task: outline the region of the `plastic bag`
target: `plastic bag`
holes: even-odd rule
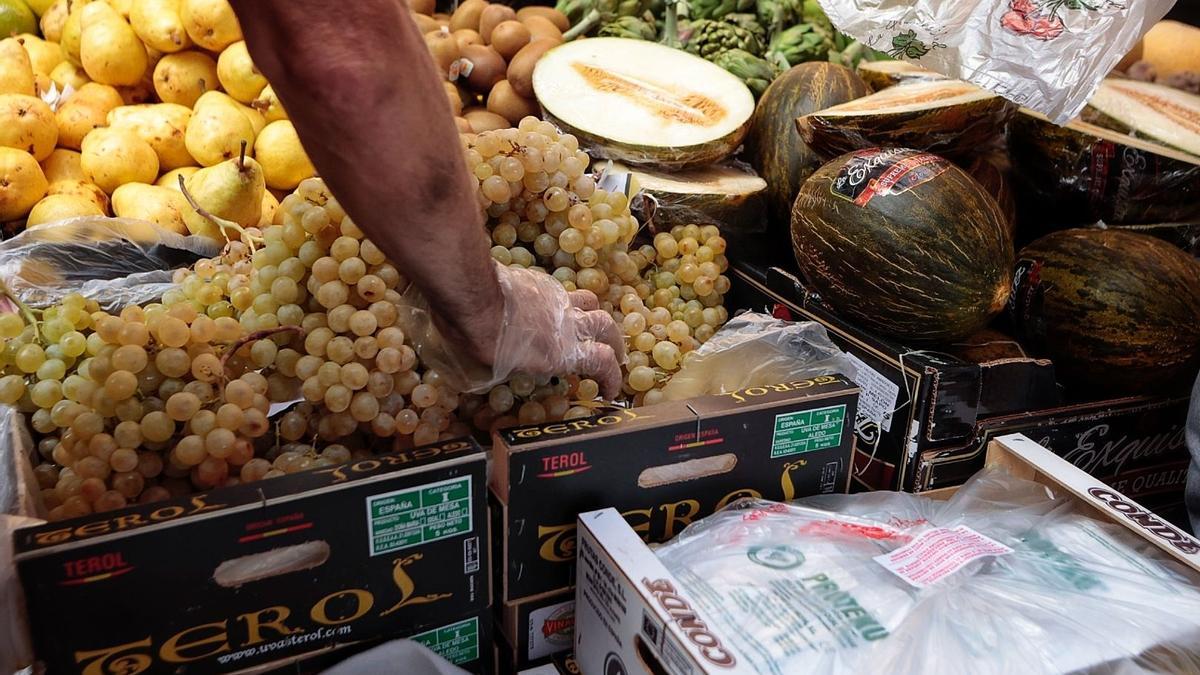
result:
[[[701,613],[735,648],[748,670],[763,673],[920,673],[930,675],[1090,672],[1198,672],[1200,664],[1200,595],[1192,573],[1119,525],[1094,520],[1041,484],[1018,479],[998,469],[979,473],[947,502],[893,492],[819,496],[790,505],[747,499],[690,526],[657,552]]]
[[[26,304],[41,307],[56,303],[66,294],[77,292],[94,299],[107,309],[152,302],[173,286],[171,279],[173,269],[190,265],[198,259],[218,255],[221,243],[204,237],[179,235],[144,221],[99,217],[78,217],[27,230],[0,244],[0,278],[10,291]]]
[[[837,373],[854,374],[856,370],[842,351],[831,342],[823,326],[814,322],[788,322],[764,314],[745,312],[734,317],[686,359],[663,389],[665,400],[683,400],[709,394],[721,394],[749,387],[773,384]]]
[[[21,414],[9,406],[0,406],[0,673],[12,673],[32,663],[33,653],[24,607],[24,598],[13,559],[13,534],[16,529],[40,524],[44,521],[36,517],[40,503],[36,478],[32,474],[32,464],[19,453],[31,452],[34,446]]]
[[[1060,125],[1077,116],[1100,83],[1149,29],[1169,11],[1175,0],[1080,0],[902,0],[818,0],[835,26],[870,47],[952,77],[967,80],[1044,114]]]

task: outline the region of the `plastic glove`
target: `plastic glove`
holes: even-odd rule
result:
[[[605,398],[613,398],[621,389],[621,365],[625,359],[624,336],[610,315],[600,309],[597,297],[589,291],[567,292],[556,279],[542,272],[507,267],[496,263],[495,267],[504,302],[496,346],[490,367],[468,356],[465,351],[446,341],[435,328],[424,300],[411,291],[401,315],[401,322],[423,361],[438,371],[455,390],[481,393],[508,380],[511,375],[518,372],[544,376],[577,374],[596,379]]]
[[[394,640],[353,656],[325,671],[323,675],[381,675],[387,673],[405,674],[412,673],[419,673],[427,675],[468,675],[466,671],[451,664],[419,643],[408,640]]]

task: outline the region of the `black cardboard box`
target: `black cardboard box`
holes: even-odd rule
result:
[[[911,347],[881,339],[839,318],[807,291],[799,278],[784,269],[741,263],[733,268],[734,300],[737,307],[780,312],[785,319],[815,321],[822,324],[835,344],[847,352],[859,371],[852,376],[862,388],[858,418],[854,421],[858,439],[853,472],[854,489],[915,491],[918,487],[917,462],[921,453],[930,448],[964,444],[972,438],[980,419],[1061,405],[1061,395],[1056,383],[1053,366],[1049,360],[1008,356],[973,362],[940,350]]]
[[[821,377],[611,413],[578,420],[506,429],[494,435],[491,485],[495,500],[497,524],[494,541],[497,564],[503,564],[497,606],[568,589],[574,584],[576,514],[603,506],[617,507],[648,542],[667,541],[688,524],[745,495],[785,500],[817,493],[846,492],[859,388],[838,376]]]
[[[426,632],[488,609],[490,600],[488,526],[486,514],[486,454],[470,439],[452,441],[172,500],[18,530],[15,535],[16,564],[25,591],[36,655],[55,673],[212,673],[233,671],[340,644]]]
[[[508,652],[504,666],[517,670],[521,670],[550,662],[554,655],[569,651],[572,645],[574,630],[574,611],[575,595],[573,590],[566,590],[515,603],[496,603],[498,632],[507,643]]]

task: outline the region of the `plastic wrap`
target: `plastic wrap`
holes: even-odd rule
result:
[[[22,454],[31,452],[34,446],[22,415],[10,406],[0,406],[0,673],[12,673],[32,663],[32,648],[24,608],[24,599],[13,559],[13,532],[18,528],[40,524],[44,522],[37,517],[40,500],[36,478],[32,474],[32,464]]]
[[[851,374],[857,371],[842,351],[831,342],[823,326],[815,322],[791,322],[756,313],[742,313],[732,318],[707,341],[686,358],[680,368],[663,388],[664,400],[684,400],[708,394],[720,394],[755,386],[762,386],[837,373]]]
[[[146,222],[119,218],[79,217],[40,226],[0,243],[0,280],[22,301],[32,306],[46,306],[57,302],[66,294],[77,292],[94,299],[107,309],[154,301],[173,286],[171,270],[192,265],[197,259],[218,255],[221,247],[218,242],[204,237],[182,236]]]
[[[998,469],[981,472],[946,502],[889,492],[813,497],[790,505],[747,499],[690,526],[657,552],[706,622],[738,651],[739,666],[761,673],[800,675],[807,673],[1036,674],[1076,672],[1196,672],[1200,667],[1200,600],[1195,575],[1119,525],[1094,520],[1042,484],[1017,479]]]
[[[1091,224],[1101,220],[1111,224],[1159,222],[1177,222],[1200,218],[1200,158],[1082,122],[1075,122],[1063,127],[1055,126],[1043,117],[1023,112],[1014,117],[1010,126],[1010,153],[1020,188],[1017,194],[1029,203],[1022,209],[1060,225]]]
[[[907,0],[817,0],[837,28],[870,47],[997,92],[1009,100],[1038,111],[1062,125],[1078,115],[1102,79],[1109,73],[1149,28],[1166,14],[1175,0],[1145,0],[1137,2],[1110,0],[1065,1],[1061,0]]]

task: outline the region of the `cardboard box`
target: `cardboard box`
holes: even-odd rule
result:
[[[581,671],[571,652],[565,652],[555,656],[552,660],[551,663],[525,670],[520,672],[520,675],[580,675]]]
[[[959,485],[983,467],[987,448],[994,438],[1015,433],[1026,435],[1091,475],[1168,518],[1173,518],[1181,509],[1187,470],[1191,458],[1184,441],[1189,399],[1185,398],[1129,398],[994,418],[980,422],[973,439],[963,446],[925,451],[919,459],[917,489],[923,491]]]
[[[200,494],[16,531],[15,561],[26,595],[35,653],[55,673],[107,672],[118,663],[142,673],[195,673],[228,672],[340,644],[425,632],[488,609],[490,596],[486,496],[486,454],[468,438]]]
[[[850,356],[858,371],[853,377],[863,389],[855,427],[858,438],[853,474],[853,489],[913,491],[917,489],[917,461],[920,453],[931,448],[961,445],[971,440],[980,419],[1059,406],[1062,402],[1051,361],[1010,355],[973,362],[938,349],[911,347],[879,338],[839,318],[806,289],[798,277],[782,268],[737,264],[732,272],[734,306],[775,312],[786,319],[816,321],[825,326],[831,339]]]
[[[694,610],[686,590],[613,508],[579,515],[580,576],[577,591],[577,629],[574,654],[583,673],[621,673],[627,675],[650,673],[732,674],[752,672],[726,640]],[[1022,435],[1010,435],[991,442],[987,464],[1005,466],[1015,476],[1049,485],[1089,507],[1095,516],[1119,524],[1196,572],[1200,572],[1200,541],[1166,523],[1129,498],[1112,489]]]
[[[491,488],[495,496],[497,561],[502,561],[500,602],[512,603],[573,587],[575,576],[575,526],[578,513],[606,506],[618,508],[648,542],[667,540],[692,521],[709,514],[736,498],[755,494],[770,499],[787,499],[814,494],[846,491],[859,389],[837,375],[753,388],[727,394],[613,412],[584,419],[506,429],[494,435]]]
[[[505,665],[514,669],[519,670],[548,662],[553,655],[569,651],[572,645],[574,630],[574,608],[575,596],[573,589],[549,594],[523,602],[498,604],[498,627],[511,652]]]

